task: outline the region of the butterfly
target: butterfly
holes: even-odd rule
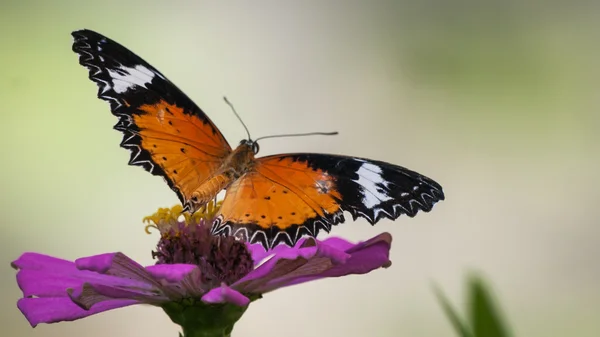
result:
[[[215,235],[232,235],[252,243],[261,243],[267,250],[282,243],[292,246],[303,236],[317,237],[321,229],[329,233],[333,226],[344,222],[344,212],[351,214],[354,220],[361,217],[373,225],[383,218],[394,220],[403,214],[413,218],[419,211],[430,212],[435,203],[445,199],[442,187],[432,179],[403,167],[380,161],[348,156],[312,153],[296,153],[272,155],[258,158],[259,144],[249,138],[242,140],[234,150],[212,121],[195,103],[154,67],[120,44],[92,30],[80,30],[72,33],[74,40],[72,50],[79,55],[79,63],[88,68],[90,79],[98,85],[98,98],[109,102],[112,113],[119,119],[113,128],[124,134],[120,146],[131,151],[129,165],[140,166],[153,175],[162,176],[179,198],[185,211],[193,213],[225,190],[225,196],[211,231]]]

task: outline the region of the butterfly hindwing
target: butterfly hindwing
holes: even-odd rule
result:
[[[259,242],[269,249],[281,242],[292,245],[301,237],[307,235],[316,237],[320,230],[330,231],[332,226],[344,222],[343,211],[349,212],[355,220],[360,217],[375,225],[381,218],[396,219],[403,213],[413,218],[419,211],[429,212],[435,203],[445,198],[442,188],[438,183],[420,174],[402,167],[379,161],[344,156],[321,154],[291,154],[265,157],[257,159],[255,171],[241,178],[229,188],[218,219],[213,228],[214,233],[225,233],[240,236],[252,242]]]
[[[123,133],[122,147],[131,151],[129,164],[143,167],[152,174],[162,176],[177,194],[184,205],[189,204],[191,194],[201,183],[210,178],[220,165],[223,159],[231,152],[231,148],[219,130],[200,108],[160,72],[128,49],[104,36],[89,30],[82,30],[71,33],[74,38],[73,49],[79,56],[79,63],[89,69],[89,78],[98,85],[98,97],[110,103],[112,113],[119,118],[114,128]]]

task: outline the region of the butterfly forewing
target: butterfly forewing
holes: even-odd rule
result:
[[[403,213],[413,218],[419,211],[429,212],[435,203],[445,198],[440,184],[420,174],[402,167],[383,162],[359,158],[334,155],[305,153],[301,154],[277,155],[257,159],[256,172],[246,175],[232,186],[227,192],[220,216],[213,229],[214,233],[225,233],[235,235],[253,242],[261,242],[265,247],[270,248],[282,242],[291,246],[300,238],[306,235],[316,237],[321,229],[330,232],[331,226],[344,222],[343,211],[349,212],[355,218],[361,217],[374,224],[383,218],[396,219]]]
[[[98,85],[98,97],[110,103],[112,113],[119,118],[115,128],[123,133],[122,147],[131,150],[130,165],[142,166],[152,174],[162,176],[177,194],[184,205],[188,204],[192,193],[215,173],[224,158],[231,152],[231,148],[221,133],[203,111],[199,108],[180,90],[156,69],[129,50],[111,39],[89,30],[81,30],[72,33],[74,39],[73,50],[79,54],[79,63],[89,69],[89,78]]]

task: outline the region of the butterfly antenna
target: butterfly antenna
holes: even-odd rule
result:
[[[290,137],[304,136],[321,135],[328,136],[340,134],[336,131],[333,132],[312,132],[308,133],[288,134],[272,135],[260,137],[255,140],[256,141],[263,139],[271,138]]]
[[[232,110],[235,115],[241,123],[245,129],[247,133],[248,137],[248,140],[252,140],[251,139],[250,133],[247,127],[239,115],[236,111],[234,107],[227,98],[227,97],[224,96],[223,98],[226,103]]]

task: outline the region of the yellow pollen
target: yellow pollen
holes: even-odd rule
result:
[[[170,208],[160,208],[153,214],[143,218],[143,222],[148,223],[145,227],[145,232],[150,235],[150,228],[158,229],[161,233],[165,231],[160,229],[171,228],[176,229],[179,223],[179,218],[183,216],[183,220],[186,226],[197,225],[203,220],[208,222],[213,220],[221,207],[222,201],[214,202],[216,201],[210,201],[209,203],[201,207],[198,211],[193,214],[187,212],[183,212],[183,207],[180,205],[176,205]]]

